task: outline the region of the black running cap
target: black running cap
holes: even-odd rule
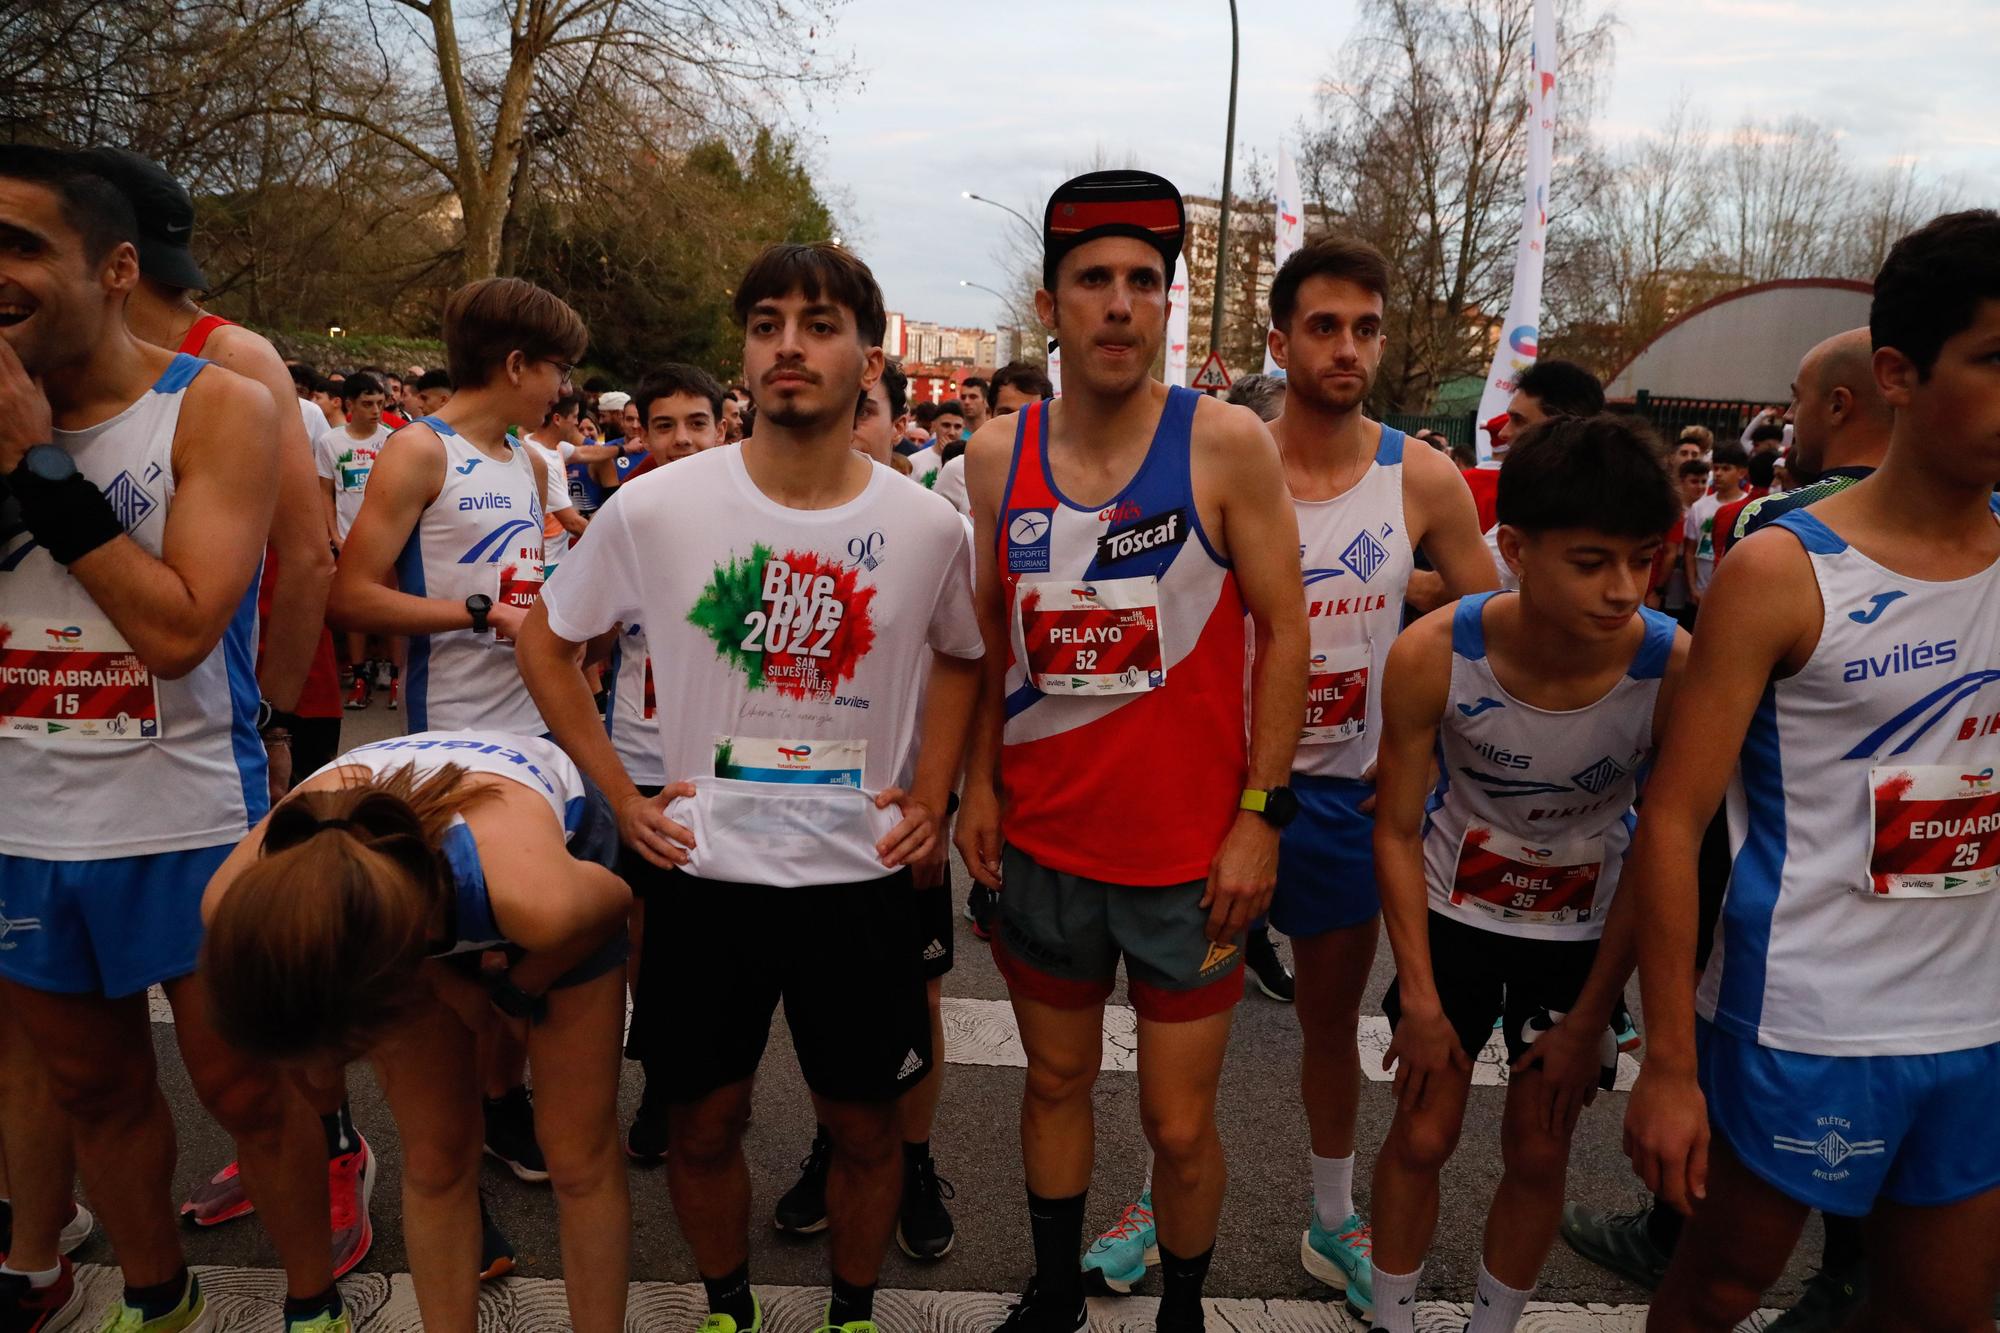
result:
[[[1046,206],[1043,228],[1045,251],[1043,285],[1053,291],[1059,262],[1071,249],[1105,236],[1130,236],[1153,245],[1162,256],[1166,281],[1171,282],[1182,247],[1185,228],[1185,208],[1179,189],[1160,175],[1136,170],[1112,170],[1087,173],[1065,183],[1052,194]]]
[[[84,167],[114,184],[132,205],[139,227],[138,253],[142,274],[167,286],[205,291],[208,282],[189,250],[195,219],[193,200],[179,181],[156,162],[128,150],[98,146],[80,154]]]

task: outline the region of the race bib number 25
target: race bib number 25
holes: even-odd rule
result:
[[[1988,892],[2000,885],[2000,784],[1991,765],[1876,767],[1869,771],[1873,827],[1866,891],[1877,897],[1961,897]]]

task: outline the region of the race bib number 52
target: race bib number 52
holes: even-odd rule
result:
[[[1874,823],[1866,892],[1886,897],[1961,897],[1988,892],[2000,884],[2000,784],[1991,765],[1874,767],[1869,775]]]
[[[1157,579],[1147,578],[1022,582],[1018,589],[1018,607],[1029,676],[1034,687],[1046,694],[1134,694],[1163,686],[1166,672],[1159,622]]]
[[[0,648],[0,735],[15,737],[65,736],[69,739],[123,741],[156,739],[163,733],[157,689],[152,673],[108,622],[94,621],[86,624],[45,627],[39,641],[19,629]]]

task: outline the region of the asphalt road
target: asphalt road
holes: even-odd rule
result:
[[[1295,1088],[1300,1037],[1291,1010],[1254,992],[1239,1007],[1218,1110],[1231,1178],[1208,1290],[1215,1297],[1318,1300],[1327,1294],[1298,1267],[1297,1251],[1309,1201],[1306,1126]],[[941,1174],[954,1184],[958,1245],[943,1262],[921,1266],[892,1249],[881,1278],[885,1288],[995,1293],[1016,1292],[1031,1266],[1016,1124],[1023,1072],[1014,1066],[949,1064],[933,1144]],[[811,1108],[781,1022],[762,1066],[747,1147],[755,1194],[751,1273],[759,1284],[815,1286],[826,1280],[822,1242],[782,1237],[761,1220],[792,1181],[813,1131]],[[1462,1144],[1443,1181],[1442,1217],[1425,1277],[1425,1298],[1465,1301],[1476,1278],[1485,1208],[1500,1173],[1498,1144],[1503,1088],[1474,1087]],[[1111,1221],[1138,1189],[1146,1165],[1134,1074],[1107,1069],[1096,1088],[1097,1154],[1089,1208],[1092,1232]],[[368,1070],[358,1065],[350,1074],[356,1119],[379,1156],[374,1248],[360,1273],[392,1274],[408,1271],[398,1205],[398,1137]],[[1579,1127],[1570,1175],[1569,1197],[1605,1207],[1626,1208],[1642,1194],[1618,1148],[1624,1094],[1602,1096]],[[520,1250],[520,1275],[560,1276],[553,1201],[546,1187],[522,1184],[489,1159],[483,1185],[496,1217]],[[688,1282],[695,1274],[673,1218],[662,1173],[634,1170],[634,1280]],[[183,1192],[229,1159],[229,1142],[196,1103],[178,1063],[169,1027],[155,1027],[164,1084],[180,1130],[178,1185]],[[1643,1303],[1646,1292],[1577,1258],[1559,1243],[1543,1272],[1538,1300],[1614,1306]],[[186,1235],[190,1258],[196,1263],[272,1269],[276,1257],[254,1221]],[[1001,1001],[1006,991],[989,955],[961,918],[957,923],[958,964],[944,985],[948,996]],[[1389,1084],[1370,1082],[1361,1096],[1359,1194],[1366,1210],[1371,1151],[1386,1132],[1392,1107]],[[350,745],[400,732],[403,718],[377,705],[348,715],[345,740]],[[1788,1304],[1818,1254],[1815,1225],[1770,1304]],[[1378,998],[1391,976],[1386,940],[1375,962],[1369,995]],[[637,1067],[628,1065],[621,1095],[627,1120],[640,1094]],[[108,1246],[98,1236],[78,1258],[108,1263]],[[959,898],[967,881],[955,864]],[[1157,1276],[1140,1290],[1157,1295]]]

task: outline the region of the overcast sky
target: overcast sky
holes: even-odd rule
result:
[[[885,0],[852,0],[840,18],[835,44],[853,49],[857,71],[853,85],[812,110],[822,176],[846,195],[847,240],[861,249],[884,285],[888,305],[913,318],[990,328],[998,316],[996,299],[959,285],[961,278],[1007,288],[997,255],[1004,228],[1020,226],[999,211],[960,198],[961,189],[987,194],[1035,216],[1041,193],[1100,151],[1117,161],[1128,155],[1194,193],[1213,193],[1219,184],[1227,93],[1229,36],[1227,0],[1029,0],[930,6],[914,22],[909,7]],[[2000,206],[2000,86],[1991,64],[2000,47],[2000,0],[1926,0],[1914,5],[1877,0],[1620,0],[1616,67],[1592,127],[1614,140],[1648,132],[1684,91],[1721,132],[1747,113],[1769,118],[1802,112],[1836,128],[1850,163],[1871,168],[1913,155],[1927,174],[1958,181],[1968,202]],[[1293,138],[1355,17],[1357,0],[1239,0],[1243,46],[1237,144],[1273,157],[1281,137]]]

